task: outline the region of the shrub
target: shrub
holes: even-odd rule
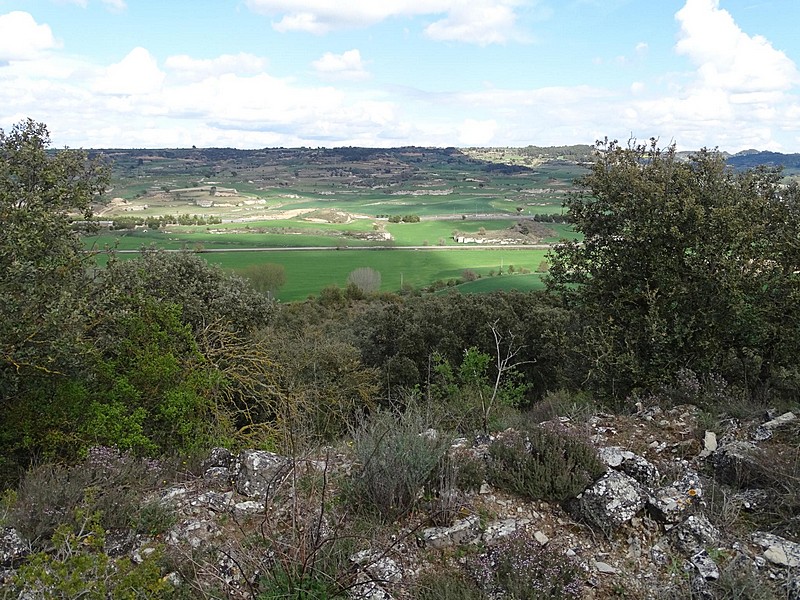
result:
[[[156,485],[162,475],[158,465],[152,461],[138,459],[110,448],[93,448],[83,463],[70,467],[60,465],[46,464],[33,468],[26,473],[17,492],[17,497],[9,516],[9,523],[19,529],[22,534],[36,546],[45,546],[60,526],[67,525],[73,527],[80,526],[74,520],[75,508],[79,507],[84,511],[98,514],[99,524],[105,529],[124,528],[136,523],[140,518],[142,496]]]
[[[426,503],[426,508],[430,523],[435,526],[450,526],[459,516],[469,513],[470,505],[467,497],[458,487],[458,467],[456,461],[448,456],[444,456],[437,467],[434,480],[430,487],[430,496]]]
[[[605,472],[605,467],[589,444],[567,434],[540,427],[534,427],[525,432],[510,431],[499,437],[489,446],[490,460],[487,479],[495,486],[518,494],[526,498],[562,502],[576,496]]]
[[[568,557],[555,551],[550,545],[542,547],[528,532],[523,531],[513,534],[493,547],[474,561],[472,566],[478,581],[483,589],[494,597],[498,596],[524,600],[564,600],[581,598],[583,585],[580,568]]]
[[[286,511],[269,511],[262,516],[257,535],[244,542],[240,555],[249,557],[246,571],[260,574],[253,596],[259,600],[276,599],[320,600],[345,596],[353,580],[353,565],[350,559],[355,550],[355,536],[348,533],[342,517],[336,514],[332,499],[327,469],[320,473],[312,470],[304,474],[297,474],[296,466],[293,475],[278,485],[276,496],[293,496]],[[326,465],[331,457],[326,456]]]
[[[574,392],[563,389],[549,392],[539,401],[532,405],[525,415],[529,422],[539,423],[561,417],[568,417],[571,421],[585,422],[599,410],[593,399],[588,394],[581,392]]]
[[[112,559],[103,550],[105,532],[99,522],[99,515],[78,509],[71,516],[76,525],[60,525],[53,534],[53,552],[41,552],[31,555],[11,578],[11,587],[18,596],[33,600],[41,598],[76,598],[133,600],[137,598],[164,599],[179,597],[180,592],[164,575],[164,566],[161,559],[162,554],[158,549],[139,564],[135,564],[127,557]]]
[[[412,409],[399,416],[386,412],[378,412],[353,433],[353,448],[358,466],[352,475],[347,493],[353,506],[365,513],[373,515],[383,522],[388,523],[406,515],[416,506],[420,491],[426,488],[430,490],[447,446],[442,437],[426,431],[426,425],[417,411]]]
[[[415,600],[482,600],[486,597],[475,583],[458,570],[451,569],[442,571],[429,571],[421,575],[417,580],[413,596]]]
[[[156,500],[143,504],[136,514],[132,519],[134,528],[138,532],[146,535],[153,536],[159,535],[167,532],[177,521],[176,513],[172,507]]]
[[[719,579],[711,584],[711,593],[714,600],[775,600],[788,597],[783,594],[779,594],[761,577],[747,561],[734,560],[721,570]]]
[[[286,283],[286,276],[284,266],[279,264],[271,263],[261,263],[252,265],[240,269],[239,273],[248,280],[253,288],[259,292],[269,297],[273,297],[278,289]]]
[[[256,600],[326,600],[330,598],[341,597],[346,595],[331,588],[332,581],[326,573],[312,569],[303,573],[299,567],[286,569],[280,566],[271,570],[259,580],[260,591]]]
[[[487,474],[485,461],[479,457],[467,452],[455,452],[450,459],[452,465],[455,473],[455,479],[454,484],[456,488],[467,491],[477,491],[485,481]]]
[[[764,504],[758,510],[746,515],[747,523],[750,527],[770,531],[794,539],[800,539],[800,521],[797,517],[800,512],[800,449],[797,445],[797,437],[800,432],[800,426],[795,426],[791,439],[785,442],[780,439],[774,439],[762,445],[759,452],[753,452],[747,460],[739,461],[735,470],[735,477],[729,482],[735,487],[741,490],[754,488],[764,490]],[[716,511],[721,517],[725,517],[725,509]]]
[[[474,270],[466,269],[462,271],[461,278],[466,282],[475,281],[478,277]]]

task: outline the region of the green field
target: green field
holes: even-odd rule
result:
[[[485,277],[474,281],[461,284],[455,287],[460,293],[485,293],[503,290],[532,291],[544,289],[544,284],[542,281],[542,274],[538,273],[524,274],[505,274],[501,276]]]
[[[538,275],[507,275],[490,277],[489,272],[497,272],[502,268],[507,274],[510,264],[517,270],[524,268],[535,271],[546,257],[547,250],[515,249],[492,250],[484,249],[451,250],[433,248],[420,250],[322,250],[234,252],[205,252],[198,255],[211,263],[233,272],[253,264],[274,263],[284,265],[287,283],[277,292],[277,298],[283,302],[301,300],[317,293],[328,285],[346,286],[348,273],[360,267],[370,267],[380,272],[382,277],[381,291],[399,292],[402,285],[420,288],[439,280],[459,279],[466,268],[480,275],[481,279],[461,287],[464,292],[479,292],[497,289],[535,289],[538,285]],[[118,257],[123,260],[133,258],[137,254],[122,254]],[[104,264],[106,256],[102,254],[98,256],[98,264]]]
[[[575,179],[586,170],[577,162],[517,156],[507,149],[487,152],[484,159],[455,149],[417,148],[380,149],[344,148],[340,149],[270,149],[247,151],[228,149],[140,150],[106,150],[113,162],[112,184],[105,203],[95,207],[99,220],[138,219],[138,226],[85,237],[86,249],[137,250],[144,246],[197,251],[207,260],[233,271],[255,263],[270,262],[284,265],[288,282],[276,294],[282,302],[303,299],[332,284],[345,286],[348,274],[358,267],[371,267],[381,272],[383,291],[398,291],[404,285],[422,289],[436,282],[458,280],[466,268],[483,277],[458,286],[461,291],[478,293],[498,289],[536,289],[542,285],[539,275],[508,275],[508,266],[537,271],[547,251],[529,247],[534,244],[548,244],[576,236],[568,225],[531,222],[533,215],[558,215]],[[453,238],[456,233],[495,240],[517,236],[517,244],[501,249],[482,248],[479,244],[458,244]],[[222,223],[188,226],[149,224],[145,221],[169,215],[214,218]],[[389,223],[387,216],[418,215],[420,223]],[[527,222],[523,243],[513,229]],[[502,268],[507,275],[489,277]],[[239,251],[264,248],[270,251]],[[136,254],[121,254],[124,260]]]

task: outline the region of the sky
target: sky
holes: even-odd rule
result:
[[[0,0],[0,128],[7,130],[28,117],[48,125],[54,147],[99,148],[421,146],[507,146],[589,144],[606,137],[621,140],[658,138],[662,146],[674,142],[680,151],[709,147],[732,152],[748,149],[800,152],[800,0]]]

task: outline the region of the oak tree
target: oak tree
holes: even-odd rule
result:
[[[757,395],[765,395],[775,386],[797,386],[797,370],[794,364],[800,338],[800,277],[800,194],[796,185],[782,185],[780,172],[765,167],[738,173],[727,167],[721,153],[703,150],[682,161],[672,146],[661,150],[655,141],[623,147],[607,140],[596,145],[596,159],[589,173],[579,181],[582,190],[566,200],[569,218],[584,240],[561,243],[551,254],[548,285],[580,313],[581,337],[576,346],[584,353],[587,383],[619,399],[638,389],[653,389],[681,370],[722,375]]]

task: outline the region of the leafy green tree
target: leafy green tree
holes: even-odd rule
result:
[[[394,302],[373,302],[349,324],[350,335],[355,335],[366,365],[381,367],[384,372],[383,380],[393,387],[404,388],[420,385],[425,388],[432,377],[433,357],[438,354],[452,365],[461,364],[464,349],[472,347],[493,357],[497,354],[496,341],[488,324],[493,324],[509,338],[513,337],[521,346],[516,358],[518,371],[529,385],[528,394],[530,399],[542,396],[548,391],[571,385],[570,375],[575,372],[568,347],[569,314],[563,308],[557,298],[540,293],[525,293],[510,291],[487,294],[456,294],[410,297]]]
[[[9,131],[0,130],[0,424],[0,481],[16,478],[30,453],[24,447],[30,429],[47,436],[72,419],[84,397],[79,387],[66,385],[68,378],[82,372],[92,347],[85,338],[88,277],[87,267],[92,257],[84,251],[77,232],[71,226],[71,218],[86,219],[91,216],[91,204],[107,185],[108,171],[99,159],[90,160],[84,152],[72,150],[48,151],[50,140],[46,125],[28,120],[16,125]],[[33,421],[16,428],[10,415],[20,411],[34,414]]]
[[[522,403],[527,386],[521,382],[515,358],[520,348],[514,346],[513,337],[508,344],[504,344],[502,337],[496,328],[492,327],[497,343],[495,358],[473,346],[464,350],[460,366],[454,371],[449,362],[438,353],[434,355],[434,369],[436,376],[431,392],[436,399],[455,406],[466,427],[479,425],[485,433],[489,434],[491,418],[499,407],[517,407]]]
[[[168,252],[152,248],[143,248],[138,258],[131,260],[110,259],[101,284],[97,288],[93,302],[104,310],[113,310],[113,304],[118,298],[127,296],[156,298],[161,301],[179,305],[181,309],[181,321],[197,332],[211,326],[242,332],[268,324],[274,310],[274,303],[251,287],[243,278],[228,274],[191,252]]]
[[[28,120],[15,125],[8,133],[0,129],[0,391],[18,383],[17,376],[35,373],[54,373],[67,371],[81,353],[80,346],[83,294],[86,283],[85,268],[91,257],[84,253],[80,239],[69,223],[72,217],[89,219],[92,202],[104,189],[108,180],[108,171],[100,160],[89,160],[84,152],[69,150],[48,153],[49,134],[45,125]]]
[[[585,362],[587,383],[619,399],[638,389],[654,389],[685,368],[700,374],[721,373],[761,396],[780,380],[784,385],[796,375],[795,359],[800,338],[800,316],[797,310],[800,288],[797,271],[800,266],[800,195],[796,186],[782,187],[778,171],[763,168],[744,172],[730,171],[719,153],[703,150],[683,162],[676,155],[674,146],[661,150],[654,139],[649,144],[621,147],[615,142],[599,142],[591,172],[579,181],[583,189],[567,199],[568,217],[585,240],[561,243],[551,254],[548,285],[581,314],[579,347]]]

